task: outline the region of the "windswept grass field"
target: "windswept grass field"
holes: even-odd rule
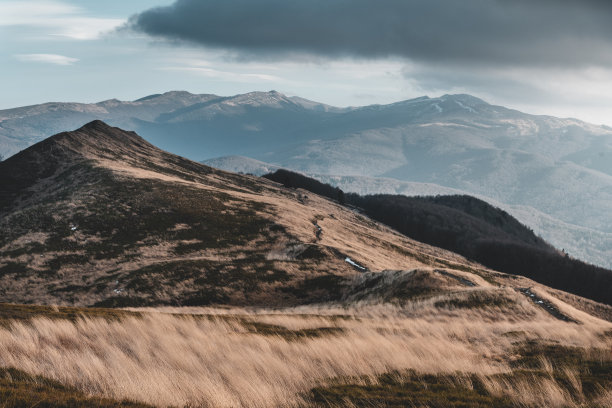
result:
[[[0,334],[0,394],[6,400],[0,406],[104,406],[135,406],[139,403],[162,407],[313,407],[317,406],[516,407],[612,407],[612,325],[553,299],[556,306],[574,321],[559,320],[513,288],[479,288],[414,298],[397,304],[314,305],[288,309],[190,308],[138,309],[137,313],[117,312],[80,314],[65,308],[44,308],[28,315],[23,305],[16,320],[9,315],[18,307],[4,304]],[[24,382],[51,386],[38,400],[19,404],[15,396]],[[72,402],[65,402],[67,393],[74,396]]]

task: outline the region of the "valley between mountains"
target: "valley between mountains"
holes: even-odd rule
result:
[[[308,179],[301,188],[268,179],[218,170],[159,149],[136,134],[95,120],[76,130],[56,134],[0,162],[0,305],[0,406],[89,407],[408,407],[612,407],[612,306],[551,287],[525,277],[537,266],[527,257],[518,273],[505,273],[469,257],[409,237],[412,231],[378,221],[365,198],[322,195]],[[493,228],[505,230],[507,242],[530,242],[555,259],[563,256],[507,214],[478,200],[445,212],[430,203],[421,210],[455,215],[459,231],[482,237]],[[416,217],[424,237],[440,225],[433,216]],[[606,281],[612,272],[599,268],[595,276]]]

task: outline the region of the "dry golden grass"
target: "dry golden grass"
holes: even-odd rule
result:
[[[41,375],[75,387],[88,394],[119,399],[130,399],[160,406],[253,407],[278,407],[308,405],[308,390],[347,378],[354,382],[376,382],[379,374],[409,370],[421,374],[448,374],[464,387],[471,384],[470,376],[478,375],[490,395],[508,397],[519,406],[556,407],[581,405],[582,392],[577,375],[570,367],[555,367],[545,359],[538,360],[538,374],[508,377],[517,358],[516,345],[531,341],[579,348],[596,353],[611,347],[611,339],[602,335],[612,327],[609,323],[593,318],[575,324],[556,320],[514,290],[479,288],[412,301],[402,306],[365,304],[348,307],[325,305],[273,310],[221,309],[145,309],[140,317],[126,317],[120,320],[88,318],[75,321],[39,318],[26,322],[15,322],[0,332],[0,366],[13,367],[35,375]],[[491,292],[515,302],[512,307],[459,308],[434,306],[478,290]],[[601,390],[597,397],[601,406],[612,405],[611,393]],[[572,395],[558,382],[557,371],[572,385]],[[584,316],[567,305],[564,310]],[[611,356],[599,353],[598,358],[609,360]]]
[[[601,396],[596,402],[600,407],[604,408],[608,408],[612,407],[612,390],[607,390],[603,392]]]

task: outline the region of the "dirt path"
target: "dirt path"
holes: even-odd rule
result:
[[[528,297],[531,301],[545,310],[554,317],[558,319],[566,322],[579,323],[579,322],[562,313],[554,304],[549,301],[538,296],[529,288],[517,288],[516,290]]]

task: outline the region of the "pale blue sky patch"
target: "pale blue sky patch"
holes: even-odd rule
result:
[[[78,61],[78,59],[61,55],[53,54],[18,54],[14,56],[18,60],[23,62],[27,62],[44,63],[58,65],[71,65]]]

